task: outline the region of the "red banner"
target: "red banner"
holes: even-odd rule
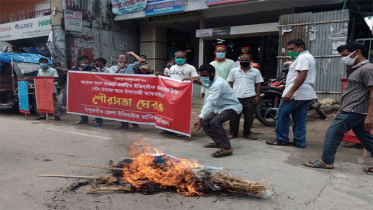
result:
[[[47,113],[54,113],[53,88],[54,90],[54,77],[34,77],[35,88],[35,92],[37,104],[37,110],[38,112]]]
[[[130,75],[104,74],[88,72],[79,72],[69,71],[68,76],[67,111],[70,113],[79,114],[116,120],[144,124],[151,124],[163,129],[191,136],[191,130],[192,83],[190,81],[186,82],[177,81],[169,78],[161,77],[157,77],[153,75]]]

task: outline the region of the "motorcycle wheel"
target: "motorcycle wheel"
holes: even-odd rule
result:
[[[263,124],[269,126],[275,126],[276,124],[276,120],[277,110],[273,110],[270,108],[276,108],[278,107],[274,107],[274,100],[270,99],[265,99],[258,104],[257,109],[255,113],[257,119]]]
[[[316,112],[319,114],[322,119],[328,118],[327,117],[327,116],[320,107],[319,105],[316,109],[315,107]]]

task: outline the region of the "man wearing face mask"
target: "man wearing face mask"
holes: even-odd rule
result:
[[[233,60],[229,59],[226,58],[226,53],[227,47],[224,45],[217,45],[215,48],[214,55],[215,53],[215,60],[210,63],[215,69],[215,74],[221,77],[226,80],[231,70],[236,67],[235,63]],[[201,97],[204,97],[204,104],[206,101],[206,99],[209,93],[207,88],[202,87],[201,90]]]
[[[158,72],[156,72],[156,75],[168,76],[168,77],[179,80],[190,79],[194,80],[198,79],[198,74],[194,66],[191,65],[186,63],[187,58],[186,57],[186,53],[183,51],[177,51],[175,54],[175,59],[176,65],[171,66],[170,70],[169,75],[166,75],[162,73]]]
[[[305,166],[314,168],[333,169],[334,167],[335,156],[338,147],[343,139],[345,133],[352,129],[354,133],[365,149],[369,151],[373,158],[373,136],[369,130],[373,129],[373,64],[367,60],[368,52],[363,44],[356,42],[352,42],[345,45],[338,46],[337,51],[342,55],[341,62],[349,66],[352,66],[352,70],[342,96],[340,104],[340,111],[326,132],[324,140],[323,152],[320,160],[304,163]],[[368,167],[363,170],[369,173],[373,173],[373,167]]]
[[[233,89],[237,96],[239,101],[243,107],[244,122],[243,131],[243,138],[254,140],[258,139],[251,135],[251,128],[253,124],[254,118],[253,116],[255,111],[256,106],[260,100],[260,89],[263,79],[259,70],[249,66],[252,61],[252,56],[249,54],[244,54],[240,56],[240,67],[232,69],[227,79],[228,83]],[[239,115],[235,117],[230,120],[230,139],[237,138],[241,116],[241,112]]]
[[[61,121],[60,116],[60,109],[59,104],[56,97],[57,90],[56,85],[57,81],[59,77],[56,69],[50,67],[46,58],[41,58],[39,59],[40,67],[37,76],[42,77],[54,77],[55,84],[53,88],[53,92],[54,112],[54,116],[56,121]],[[39,120],[46,119],[46,114],[44,113],[42,113],[40,117],[36,118],[36,120]]]
[[[203,86],[209,90],[209,94],[199,116],[199,119],[195,122],[194,127],[196,131],[200,130],[202,128],[205,132],[214,142],[203,146],[207,148],[221,148],[216,152],[210,155],[214,157],[224,157],[233,154],[233,149],[223,127],[223,123],[235,117],[237,117],[242,110],[242,106],[233,90],[224,79],[215,74],[215,68],[209,64],[203,64],[198,70],[202,80],[194,80],[195,83]],[[213,107],[215,110],[213,113]]]
[[[293,145],[302,148],[306,148],[306,123],[308,108],[308,106],[312,99],[316,99],[317,97],[314,88],[316,77],[316,62],[314,58],[305,47],[304,41],[300,39],[293,39],[286,44],[289,52],[289,56],[296,59],[289,68],[289,71],[286,80],[286,84],[278,110],[276,118],[276,126],[275,131],[277,139],[265,141],[269,145],[284,146]],[[293,142],[289,142],[289,137],[290,115],[292,115],[293,123],[293,131],[294,137]]]
[[[80,56],[80,58],[81,60],[79,65],[75,66],[76,67],[72,70],[83,71],[93,71],[91,70],[95,71],[96,69],[95,67],[91,66],[90,65],[90,61],[88,56],[84,55]]]

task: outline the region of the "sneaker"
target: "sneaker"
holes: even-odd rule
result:
[[[93,127],[99,127],[103,125],[99,123],[95,123],[94,125],[93,123]]]
[[[75,124],[88,124],[88,122],[80,121],[78,122],[73,123]]]

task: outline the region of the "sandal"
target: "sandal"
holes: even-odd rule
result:
[[[334,169],[334,165],[333,167],[327,167],[325,164],[318,160],[317,160],[313,162],[310,161],[302,164],[305,165],[303,166],[314,168],[329,169]]]
[[[250,135],[243,135],[243,139],[244,138],[251,140],[257,140],[257,138],[249,134]]]
[[[362,148],[364,147],[360,144],[354,143],[347,143],[343,145],[343,147],[350,148]]]
[[[216,152],[211,154],[213,157],[222,157],[229,156],[233,154],[233,148],[226,149],[222,148]]]
[[[222,144],[210,143],[205,145],[202,147],[209,148],[222,148]]]
[[[365,171],[363,172],[370,173],[373,175],[373,167],[370,167],[362,169]]]
[[[140,130],[139,126],[133,126],[131,130],[134,131],[139,131]]]
[[[276,140],[272,140],[271,142],[271,140],[267,140],[266,143],[266,144],[270,145],[279,146],[289,146],[290,144],[291,143],[287,143],[280,141]]]

